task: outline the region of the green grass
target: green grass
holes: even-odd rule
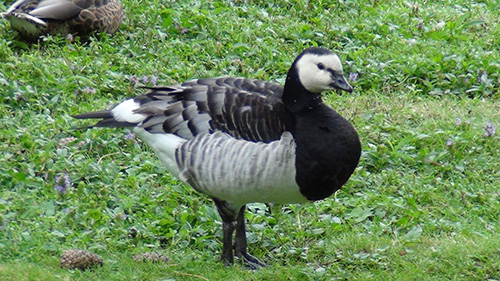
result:
[[[74,44],[59,36],[45,38],[43,42],[29,46],[18,40],[6,21],[0,21],[0,280],[431,280],[500,280],[500,142],[498,134],[484,137],[487,121],[498,127],[500,123],[500,43],[500,5],[493,1],[299,1],[291,2],[276,1],[124,1],[127,17],[118,34],[97,36],[89,44]],[[241,266],[226,268],[219,262],[221,222],[212,203],[167,174],[158,159],[140,140],[128,137],[128,131],[107,129],[75,130],[87,124],[69,117],[73,114],[106,108],[121,100],[144,93],[140,86],[152,85],[152,79],[165,85],[193,78],[233,75],[283,82],[287,69],[296,55],[306,47],[318,45],[335,50],[343,60],[346,74],[358,73],[353,94],[326,95],[327,102],[356,126],[364,148],[359,168],[345,187],[329,199],[314,204],[267,207],[256,203],[247,214],[250,251],[269,265],[259,271],[247,271]],[[92,271],[72,271],[59,268],[59,254],[69,248],[85,248],[102,256],[105,265]],[[159,251],[172,258],[168,264],[134,263],[131,256],[144,251]],[[66,173],[70,183],[65,193],[56,192],[55,185],[63,185]],[[0,10],[5,10],[8,3],[1,3]]]

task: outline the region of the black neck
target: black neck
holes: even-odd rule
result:
[[[317,94],[309,92],[299,81],[298,74],[294,66],[289,70],[284,87],[284,93],[282,98],[284,103],[288,110],[295,114],[305,110],[311,110],[324,103],[321,98],[321,94]]]
[[[312,93],[306,90],[299,80],[295,68],[291,67],[286,80],[282,99],[285,105],[294,117],[295,123],[293,127],[293,131],[296,143],[296,180],[303,195],[310,200],[319,200],[329,196],[343,185],[351,175],[358,163],[361,152],[361,148],[358,136],[351,124],[332,109],[324,104],[321,98],[321,94]]]

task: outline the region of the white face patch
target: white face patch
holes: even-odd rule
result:
[[[340,59],[334,54],[325,55],[305,54],[297,61],[296,66],[299,78],[303,86],[309,91],[313,93],[320,93],[327,90],[331,90],[333,88],[331,85],[333,81],[331,74],[327,69],[333,70],[334,72],[342,74],[343,71]]]

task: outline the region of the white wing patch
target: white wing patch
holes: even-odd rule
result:
[[[12,4],[11,5],[5,13],[5,14],[9,14],[13,12],[15,10],[24,2],[26,1],[24,0],[19,0],[14,3]]]

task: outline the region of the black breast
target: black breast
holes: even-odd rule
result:
[[[333,110],[322,103],[315,109],[302,111],[296,115],[296,129],[295,136],[297,145],[296,152],[296,181],[300,188],[301,193],[310,200],[319,200],[328,197],[341,187],[349,178],[358,164],[361,153],[361,144],[357,133],[351,124],[341,116]]]

